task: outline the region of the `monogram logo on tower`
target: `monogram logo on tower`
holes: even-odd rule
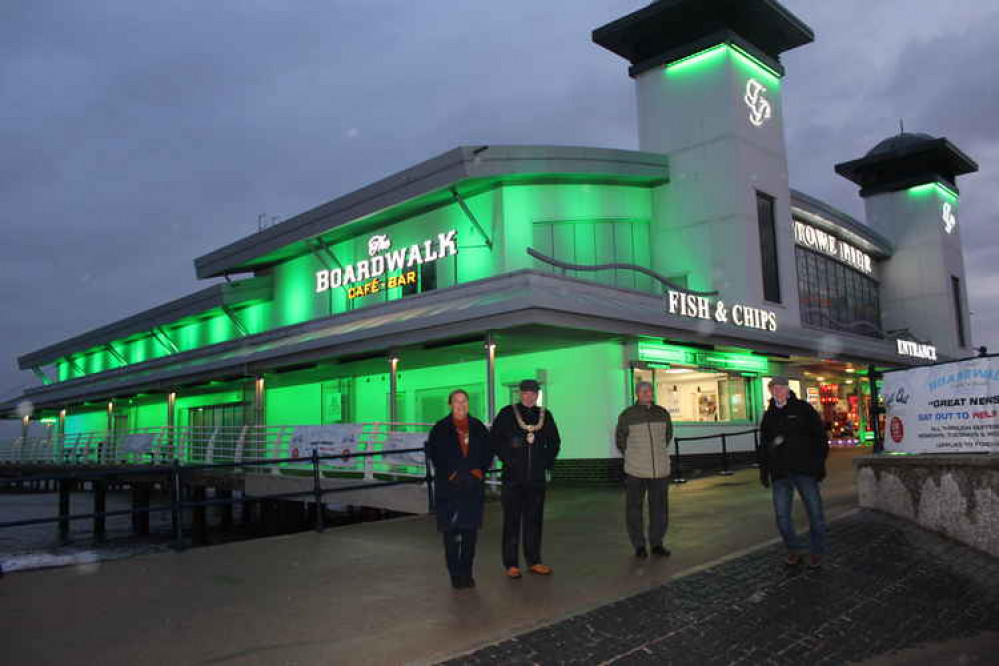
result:
[[[770,101],[764,96],[768,89],[754,79],[751,78],[747,81],[744,100],[749,110],[749,119],[752,124],[757,127],[762,126],[766,121],[770,119],[772,111]]]
[[[957,217],[950,202],[944,202],[942,209],[942,218],[945,232],[950,234],[957,225]]]

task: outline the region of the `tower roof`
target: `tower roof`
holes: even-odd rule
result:
[[[901,133],[880,141],[861,158],[837,164],[834,168],[838,174],[861,186],[861,196],[865,197],[884,192],[894,191],[941,179],[956,190],[956,176],[977,172],[978,164],[944,137],[935,137],[922,133]]]
[[[776,0],[660,0],[594,30],[591,36],[594,42],[628,60],[632,65],[632,76],[663,63],[687,55],[691,52],[724,40],[734,34],[747,42],[759,52],[779,65],[779,56],[783,52],[814,41],[814,32]]]

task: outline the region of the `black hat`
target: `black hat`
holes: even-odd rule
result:
[[[540,388],[539,384],[536,380],[532,379],[525,379],[520,382],[519,387],[519,391],[528,391],[539,392]]]

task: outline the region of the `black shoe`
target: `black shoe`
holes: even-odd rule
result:
[[[634,552],[634,557],[644,559],[648,557],[648,553],[645,546],[641,546],[636,548]]]
[[[659,557],[668,557],[671,555],[671,551],[670,551],[661,545],[653,546],[652,553],[653,555]]]
[[[463,589],[468,587],[465,577],[456,575],[452,575],[451,578],[451,584],[454,589]]]
[[[476,588],[476,583],[474,579],[471,575],[467,575],[464,580],[465,580],[465,588]]]

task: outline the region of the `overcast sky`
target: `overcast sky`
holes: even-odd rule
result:
[[[255,231],[259,214],[286,218],[460,144],[538,143],[637,148],[634,94],[624,61],[590,42],[591,29],[647,4],[639,0],[359,0],[103,1],[2,0],[0,9],[0,399],[36,382],[31,374],[16,371],[16,356],[207,286],[194,280],[192,258]],[[991,0],[954,0],[944,3],[909,0],[785,0],[786,6],[815,29],[816,43],[785,54],[784,108],[792,185],[862,218],[863,208],[854,185],[833,174],[833,164],[860,156],[905,121],[906,130],[946,136],[978,162],[982,172],[962,179],[961,219],[975,342],[999,350],[999,94],[994,66],[999,11]]]

